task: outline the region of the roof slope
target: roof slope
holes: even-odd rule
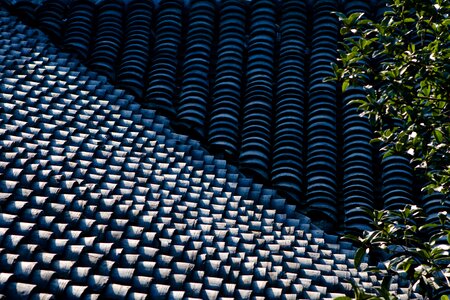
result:
[[[370,221],[362,209],[401,208],[413,202],[420,203],[421,192],[408,159],[396,156],[383,160],[370,142],[373,132],[367,117],[363,117],[351,101],[366,96],[363,87],[353,88],[342,94],[336,83],[322,80],[334,74],[331,64],[337,62],[340,37],[338,19],[332,12],[362,12],[374,18],[386,10],[386,1],[332,0],[299,1],[295,0],[262,0],[254,1],[232,0],[200,0],[194,1],[172,0],[47,0],[38,4],[25,0],[3,0],[12,3],[7,7],[25,21],[41,29],[62,49],[72,52],[91,69],[107,77],[110,82],[134,95],[141,104],[169,117],[174,128],[198,140],[214,154],[223,157],[260,183],[270,185],[325,229],[350,231],[368,229]]]
[[[0,9],[0,298],[23,298],[96,299],[100,297],[115,299],[175,299],[190,298],[217,299],[247,298],[323,299],[350,292],[351,287],[343,280],[352,277],[368,286],[376,284],[376,278],[365,272],[357,272],[353,266],[353,250],[349,244],[312,226],[307,218],[297,213],[271,190],[265,189],[239,174],[236,169],[206,153],[196,142],[173,132],[168,128],[166,119],[144,110],[130,96],[107,83],[105,78],[89,71],[69,55],[58,51],[43,34],[22,24]]]

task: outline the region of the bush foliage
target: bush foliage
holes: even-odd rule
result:
[[[361,114],[368,116],[376,134],[375,141],[385,157],[396,154],[408,157],[424,183],[424,192],[442,193],[447,201],[450,193],[450,0],[392,0],[381,20],[371,20],[361,13],[355,13],[348,16],[337,13],[342,23],[341,33],[344,38],[339,63],[334,66],[336,78],[342,85],[343,92],[354,87],[364,88],[367,98],[353,100],[361,109]],[[383,280],[377,291],[366,291],[354,283],[355,299],[397,299],[389,290],[392,276],[399,276],[410,280],[410,292],[417,292],[427,299],[447,299],[450,292],[450,255],[450,220],[446,212],[440,212],[437,223],[429,223],[422,209],[415,206],[407,206],[398,212],[385,210],[368,212],[372,217],[374,230],[365,232],[360,236],[346,236],[360,245],[355,257],[355,264],[359,265],[365,256],[369,255],[369,262],[377,260],[384,262],[383,267],[372,266],[368,269],[382,274]]]
[[[362,13],[355,13],[349,16],[338,14],[342,22],[341,34],[346,37],[340,55],[340,65],[335,65],[335,73],[344,91],[351,86],[363,86],[368,98],[354,100],[369,118],[378,136],[376,141],[380,142],[385,156],[396,154],[407,155],[416,169],[427,178],[427,183],[424,189],[449,194],[450,188],[450,6],[450,0],[417,1],[413,0],[394,0],[381,21],[375,22],[368,19]]]

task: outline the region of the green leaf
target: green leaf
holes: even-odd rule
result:
[[[413,260],[411,257],[408,257],[398,264],[398,268],[406,272],[409,270],[414,261]]]
[[[440,298],[440,300],[449,300],[449,296],[445,295],[442,295]]]
[[[388,275],[385,275],[383,279],[379,290],[380,294],[384,299],[389,300],[391,297],[390,293],[390,289],[392,281],[392,276]]]
[[[381,286],[382,290],[389,291],[390,289],[390,288],[392,281],[392,276],[385,276],[382,281],[382,282]]]
[[[342,238],[342,239],[347,240],[349,240],[355,243],[359,242],[360,238],[359,236],[352,234],[345,234]]]
[[[354,258],[355,267],[359,267],[360,266],[363,259],[366,253],[366,248],[362,247],[360,248],[358,248],[355,254],[355,260]]]
[[[394,151],[393,150],[389,150],[385,152],[382,158],[384,159],[389,157],[393,155],[394,155]]]
[[[419,231],[421,231],[425,229],[431,228],[435,228],[439,226],[438,224],[430,223],[423,225],[420,227],[419,226]]]
[[[353,299],[347,296],[342,296],[340,297],[334,298],[334,300],[351,300]]]
[[[438,213],[438,217],[441,225],[444,225],[447,221],[447,212],[445,211],[441,211]]]
[[[346,81],[345,79],[343,83],[342,84],[342,92],[345,92],[346,91],[348,87],[350,82],[349,82],[348,78]]]
[[[357,12],[359,13],[353,13],[347,18],[342,20],[344,24],[349,25],[353,25],[359,21],[362,17],[365,14],[363,13]]]
[[[333,12],[333,15],[334,13],[337,17],[338,15],[339,20],[342,21],[346,19],[348,17],[344,14],[339,12]]]
[[[444,138],[443,135],[443,134],[440,129],[435,129],[433,132],[433,134],[435,138],[438,143],[442,143]]]

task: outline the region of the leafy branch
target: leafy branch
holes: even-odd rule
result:
[[[369,20],[363,13],[355,13],[348,16],[337,13],[342,25],[340,32],[343,37],[338,64],[333,66],[335,77],[331,79],[340,82],[343,93],[350,93],[354,90],[365,92],[365,97],[358,97],[351,102],[359,107],[362,115],[366,116],[375,130],[375,138],[372,142],[377,145],[385,158],[392,155],[400,155],[408,158],[423,184],[423,192],[442,194],[444,203],[449,200],[450,190],[450,0],[431,0],[427,1],[405,0],[390,0],[389,9],[379,21]],[[410,283],[410,293],[418,293],[427,299],[447,299],[450,292],[450,221],[446,211],[441,211],[437,216],[438,222],[431,222],[422,209],[416,206],[407,206],[403,209],[394,211],[384,210],[367,212],[373,221],[373,230],[364,232],[360,235],[350,235],[346,237],[360,246],[355,254],[355,265],[359,266],[367,257],[369,262],[383,261],[383,269],[370,264],[369,270],[379,273],[383,278],[382,285],[369,293],[353,282],[356,299],[397,299],[390,291],[392,277],[406,278]]]

